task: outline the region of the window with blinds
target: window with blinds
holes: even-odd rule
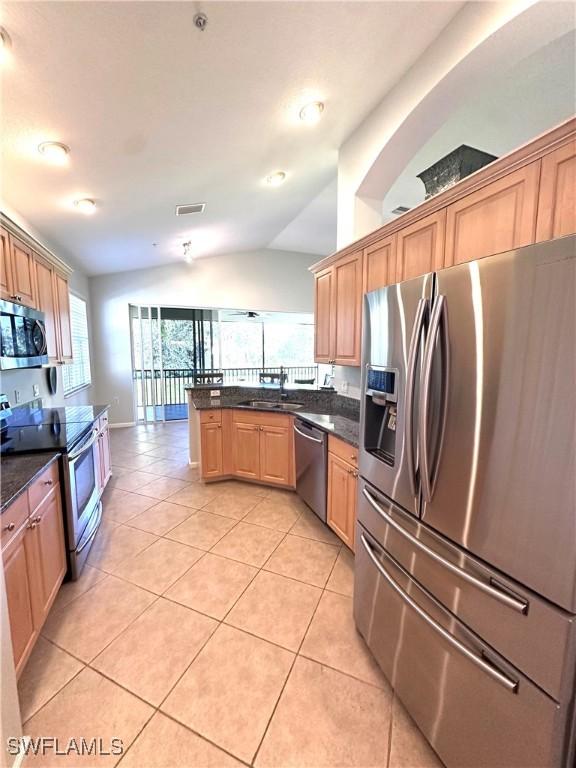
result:
[[[91,378],[87,315],[87,309],[86,302],[81,298],[71,293],[70,298],[71,327],[73,358],[73,362],[63,367],[63,377],[64,395],[69,394],[92,383]]]

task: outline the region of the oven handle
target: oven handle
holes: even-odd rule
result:
[[[81,553],[89,543],[91,543],[99,529],[102,519],[102,505],[100,501],[97,508],[98,512],[97,513],[97,521],[93,529],[85,540],[80,543],[76,550],[77,555]]]
[[[363,534],[361,534],[361,541],[370,559],[381,575],[400,597],[403,601],[411,607],[423,621],[444,638],[446,642],[512,693],[517,693],[519,683],[497,669],[490,663],[459,641],[417,604],[394,580],[377,559],[369,543]]]
[[[380,506],[366,488],[363,488],[362,493],[369,503],[384,520],[389,525],[414,545],[441,565],[472,585],[522,614],[526,614],[528,610],[528,602],[512,596],[473,576],[441,556],[427,546],[416,537],[405,530],[384,510]]]
[[[92,432],[92,436],[89,441],[84,444],[79,450],[68,454],[69,461],[74,461],[86,452],[90,448],[91,448],[98,438],[99,432],[98,428],[93,428]]]

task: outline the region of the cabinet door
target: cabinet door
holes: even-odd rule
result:
[[[315,275],[315,361],[319,363],[328,363],[332,362],[333,353],[332,344],[334,319],[333,312],[333,271],[331,267]]]
[[[576,141],[573,140],[542,158],[537,224],[536,241],[551,239],[574,233],[576,232]]]
[[[100,455],[101,477],[101,484],[102,490],[105,488],[111,476],[111,463],[110,440],[109,428],[107,425],[102,432],[100,438]]]
[[[35,627],[31,596],[32,590],[29,576],[28,563],[25,545],[25,540],[28,530],[25,524],[3,552],[3,560],[7,600],[14,659],[17,676],[21,672],[36,640],[37,632]]]
[[[333,454],[328,453],[328,488],[327,511],[327,523],[349,548],[354,549],[354,533],[356,517],[356,495],[357,487],[356,470]]]
[[[266,483],[286,486],[293,485],[293,445],[292,430],[281,426],[270,426],[262,425],[260,433],[260,479]]]
[[[336,363],[342,365],[359,366],[361,358],[361,327],[362,305],[362,252],[358,252],[341,260],[334,265],[334,304],[333,311],[335,315],[334,330],[333,357]]]
[[[58,328],[60,344],[60,360],[63,362],[68,362],[72,360],[73,356],[72,347],[71,326],[69,296],[69,288],[68,281],[64,278],[54,272],[55,292],[57,298],[58,320]]]
[[[45,319],[48,353],[49,358],[51,362],[55,362],[59,360],[59,341],[58,334],[57,301],[53,269],[47,264],[40,259],[36,259],[37,303],[37,308],[45,313]]]
[[[56,484],[39,506],[31,514],[31,526],[27,532],[26,547],[31,556],[28,564],[32,591],[32,602],[36,627],[39,631],[46,618],[66,573],[66,558],[60,490],[60,485]]]
[[[231,439],[232,445],[232,464],[233,474],[253,480],[258,480],[260,476],[260,425],[238,422],[233,422]]]
[[[446,212],[443,210],[426,217],[405,228],[397,233],[397,242],[396,281],[403,281],[433,271],[442,267],[444,263],[444,249]]]
[[[36,307],[35,282],[35,267],[33,254],[30,248],[21,241],[11,235],[9,236],[12,267],[13,285],[13,292],[14,300],[27,306]]]
[[[217,423],[205,423],[201,425],[201,461],[202,477],[206,479],[217,477],[222,475],[223,471],[222,441],[222,433],[221,424]]]
[[[505,176],[447,207],[445,266],[455,265],[534,243],[535,233],[540,160]]]
[[[0,227],[0,298],[6,300],[12,300],[11,298],[14,293],[13,288],[13,282],[11,262],[9,237],[8,232],[4,229]]]
[[[396,282],[396,248],[397,238],[395,234],[366,248],[364,255],[364,268],[363,291],[366,293]]]

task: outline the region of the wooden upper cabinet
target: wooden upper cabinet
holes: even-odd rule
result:
[[[391,284],[396,283],[396,250],[397,240],[396,233],[374,244],[365,249],[364,254],[363,281],[363,292],[366,293]]]
[[[58,316],[58,331],[60,343],[60,362],[70,362],[73,358],[70,311],[69,296],[69,285],[67,280],[57,273],[54,273],[55,291],[57,300]]]
[[[331,266],[315,275],[315,361],[319,363],[330,363],[332,358],[333,317],[333,270]]]
[[[540,161],[536,161],[493,182],[447,207],[445,266],[455,265],[534,243],[540,169]]]
[[[36,307],[35,278],[35,265],[33,252],[26,244],[10,234],[9,238],[10,244],[10,254],[12,278],[13,282],[12,286],[13,292],[11,299],[30,307]]]
[[[9,237],[8,233],[4,228],[0,228],[0,298],[4,300],[12,300],[11,297],[13,294],[10,249]]]
[[[232,466],[233,474],[249,479],[258,480],[260,475],[260,426],[257,424],[233,421],[231,438],[232,448]]]
[[[208,479],[218,477],[223,474],[223,451],[222,428],[220,423],[203,423],[201,426],[201,439],[202,477]]]
[[[334,321],[334,335],[332,359],[337,364],[343,365],[360,366],[361,357],[362,284],[362,265],[363,261],[362,252],[359,251],[340,260],[333,266],[334,274],[334,299],[333,303]]]
[[[443,267],[444,254],[446,211],[442,210],[426,217],[401,230],[397,234],[396,281],[407,280]]]
[[[60,359],[58,313],[54,276],[54,271],[52,267],[41,259],[37,258],[36,263],[37,297],[37,308],[45,314],[45,323],[47,340],[48,354],[50,362],[55,362]]]
[[[573,140],[542,158],[540,186],[536,235],[536,242],[576,233],[576,140]]]
[[[282,486],[294,485],[293,470],[293,432],[288,427],[263,425],[260,432],[260,478],[264,483],[284,485]]]

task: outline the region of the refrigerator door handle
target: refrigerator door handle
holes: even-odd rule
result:
[[[422,381],[420,393],[420,410],[419,451],[421,467],[420,474],[424,500],[430,502],[434,493],[437,473],[439,467],[445,428],[448,399],[449,375],[449,342],[447,322],[446,299],[444,295],[438,295],[433,306],[424,354]],[[435,467],[430,469],[430,457],[428,428],[432,371],[434,361],[436,344],[441,332],[442,372],[442,409],[437,453]]]
[[[469,648],[457,639],[417,604],[396,582],[383,566],[374,553],[370,544],[365,536],[361,534],[361,542],[374,566],[389,585],[412,610],[435,631],[442,636],[447,643],[481,669],[510,692],[514,694],[518,691],[518,682],[502,672],[482,656]]]
[[[405,438],[407,465],[411,491],[415,497],[418,492],[416,477],[416,465],[413,433],[414,415],[414,395],[419,346],[428,302],[427,299],[421,298],[418,303],[410,343],[407,367],[405,405]]]
[[[519,613],[526,614],[528,610],[528,602],[515,597],[480,579],[470,574],[441,556],[403,528],[379,505],[370,492],[363,488],[363,494],[369,503],[388,525],[408,540],[412,544],[450,571],[456,574],[461,578]]]

